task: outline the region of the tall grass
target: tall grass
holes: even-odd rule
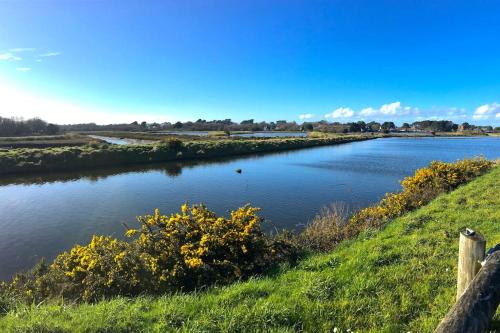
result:
[[[350,210],[346,204],[342,202],[337,202],[322,208],[318,214],[308,223],[304,229],[298,236],[298,242],[303,247],[315,251],[321,251],[323,252],[332,250],[336,246],[343,240],[349,238],[346,226],[349,220]]]

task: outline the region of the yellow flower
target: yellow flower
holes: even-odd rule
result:
[[[137,230],[135,229],[131,229],[127,230],[127,231],[125,235],[128,237],[131,237],[135,235],[137,232]]]

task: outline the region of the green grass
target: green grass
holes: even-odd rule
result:
[[[4,332],[166,332],[170,331],[189,332],[327,332],[336,327],[343,333],[348,329],[366,332],[431,332],[454,303],[459,230],[470,227],[485,234],[488,247],[500,242],[500,166],[496,169],[449,194],[442,195],[425,207],[394,220],[382,231],[367,231],[357,239],[344,242],[332,253],[314,255],[302,261],[295,267],[283,267],[272,275],[202,292],[154,298],[146,297],[134,299],[119,298],[94,304],[69,305],[45,304],[38,306],[20,306],[0,319],[0,331]],[[500,319],[498,311],[495,319]]]

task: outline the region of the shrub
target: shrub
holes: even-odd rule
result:
[[[190,206],[184,204],[180,213],[167,216],[161,215],[157,209],[154,214],[145,216],[139,218],[140,230],[128,230],[129,235],[139,234],[137,241],[143,260],[153,275],[153,282],[157,291],[174,290],[181,288],[191,289],[214,283],[226,283],[251,274],[261,272],[272,260],[270,241],[262,232],[260,226],[262,220],[257,214],[259,209],[249,206],[242,207],[232,212],[229,219],[218,216],[203,205],[197,205]]]
[[[262,220],[257,214],[259,209],[248,205],[231,212],[230,218],[219,217],[203,205],[190,206],[186,204],[181,207],[181,212],[170,216],[162,215],[156,209],[154,214],[138,217],[139,229],[128,229],[126,236],[133,238],[131,242],[121,241],[108,236],[94,236],[89,244],[84,246],[76,245],[69,251],[60,254],[49,267],[43,261],[30,272],[16,275],[11,283],[3,285],[0,289],[0,295],[11,295],[29,302],[38,302],[44,299],[58,297],[72,300],[95,301],[117,295],[132,296],[144,293],[150,294],[183,290],[191,290],[213,284],[223,284],[261,272],[281,261],[297,257],[297,247],[283,236],[273,238],[264,234],[261,229]]]
[[[49,274],[44,275],[45,279],[56,285],[43,296],[51,296],[58,295],[71,299],[76,299],[80,297],[85,301],[93,301],[103,297],[118,295],[130,296],[139,294],[142,290],[147,290],[149,278],[148,273],[133,245],[107,236],[93,236],[91,242],[85,246],[76,245],[69,252],[65,252],[56,258],[50,268]]]
[[[298,240],[301,247],[317,251],[330,251],[341,241],[350,237],[347,233],[348,229],[346,228],[349,216],[349,208],[343,203],[335,203],[333,204],[322,208],[319,214],[314,217],[312,221],[310,221],[299,235]]]
[[[164,142],[167,147],[172,150],[178,151],[179,150],[183,147],[183,143],[182,140],[179,139],[174,137],[169,137],[171,138],[167,138]]]

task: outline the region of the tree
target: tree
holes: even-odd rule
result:
[[[376,132],[380,131],[381,126],[380,123],[372,121],[367,124],[367,129],[372,132]]]
[[[408,131],[410,129],[410,125],[407,123],[403,123],[401,128],[405,131]]]
[[[311,123],[305,123],[302,125],[302,129],[305,131],[309,131],[309,132],[314,130],[313,124]]]
[[[366,126],[367,126],[365,122],[363,121],[358,121],[357,123],[359,126],[361,131],[364,131],[362,132],[366,131]]]
[[[388,121],[384,122],[381,126],[382,130],[384,130],[388,131],[396,128],[395,124],[392,122],[386,122]]]
[[[54,124],[49,123],[47,126],[46,130],[46,134],[53,135],[58,133],[60,129],[58,128],[60,127]]]
[[[173,128],[179,129],[183,127],[183,124],[179,121],[177,122],[173,125]]]
[[[472,128],[472,126],[467,122],[463,122],[461,126],[462,126],[462,130],[468,130]]]

